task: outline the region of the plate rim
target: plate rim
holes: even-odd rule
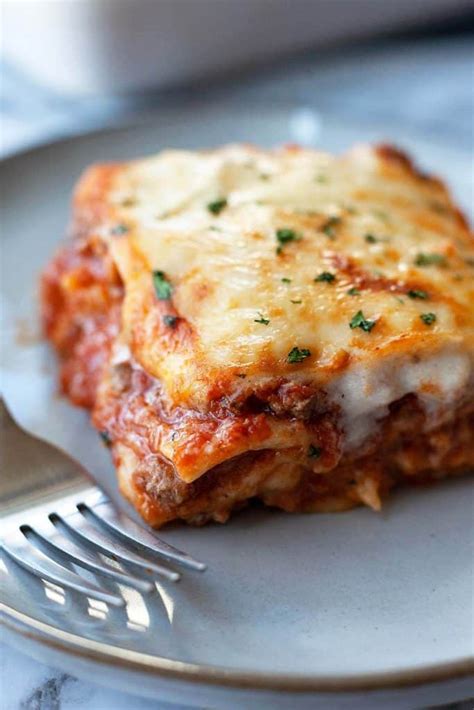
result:
[[[474,654],[451,661],[434,663],[398,670],[346,675],[327,674],[269,673],[235,669],[214,665],[193,663],[145,653],[82,637],[36,619],[0,601],[0,622],[13,633],[45,645],[52,649],[84,660],[102,664],[113,664],[125,670],[153,674],[167,679],[234,689],[282,691],[295,693],[394,690],[438,682],[452,681],[474,675]],[[145,127],[167,115],[171,115],[190,105],[203,108],[212,112],[212,108],[223,108],[223,102],[206,103],[195,101],[179,101],[158,110],[146,111],[138,115],[127,115],[97,127],[88,126],[83,130],[27,145],[0,158],[0,167],[7,169],[11,163],[48,150],[59,145],[65,145],[92,137]],[[309,109],[324,124],[330,122],[344,127],[344,123],[332,112],[322,112],[304,102],[256,102],[260,109],[273,112],[280,111],[286,113]],[[415,131],[407,129],[408,138],[418,139],[426,145],[436,145],[436,141],[431,138],[427,139]],[[234,110],[248,109],[244,102],[232,102]],[[364,129],[381,128],[374,122],[363,122]],[[459,153],[458,149],[452,145],[440,146],[448,152]],[[383,128],[389,132],[392,127],[389,123]],[[251,108],[258,114],[254,103]]]
[[[474,675],[474,657],[465,657],[453,662],[432,664],[412,669],[374,673],[339,675],[314,675],[253,672],[249,670],[242,671],[218,666],[192,663],[144,653],[85,638],[37,620],[2,603],[0,609],[3,624],[14,633],[45,645],[54,650],[66,653],[94,663],[112,664],[130,672],[144,672],[168,679],[237,689],[283,691],[297,693],[397,690],[431,683],[457,680]]]

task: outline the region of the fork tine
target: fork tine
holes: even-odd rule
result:
[[[23,544],[13,546],[2,540],[0,546],[14,561],[29,572],[36,576],[60,586],[68,588],[97,599],[117,607],[122,607],[126,604],[122,597],[106,592],[47,557],[44,553],[37,549],[23,536]]]
[[[114,540],[112,542],[95,527],[90,526],[86,533],[81,529],[76,529],[66,520],[56,513],[51,513],[48,517],[54,525],[75,542],[79,544],[95,550],[122,563],[128,563],[138,567],[143,570],[150,571],[171,581],[175,582],[180,579],[180,574],[155,563],[149,561],[143,557],[130,551]]]
[[[143,593],[150,593],[154,588],[153,583],[147,580],[141,579],[124,572],[121,572],[103,564],[97,563],[92,557],[77,548],[73,553],[63,547],[52,542],[29,525],[19,527],[27,539],[32,541],[45,550],[47,555],[51,555],[60,561],[64,561],[72,563],[81,567],[95,574],[102,575],[110,578],[116,582],[127,585]]]
[[[179,564],[191,570],[202,571],[206,570],[206,565],[187,554],[170,545],[141,527],[132,520],[120,515],[106,498],[102,496],[97,502],[78,504],[78,509],[94,517],[96,523],[124,541],[150,554],[163,556],[164,558]],[[95,511],[100,509],[100,515]]]

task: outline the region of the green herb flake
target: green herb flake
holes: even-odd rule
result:
[[[360,295],[361,291],[356,287],[351,287],[351,288],[347,290],[347,294],[351,296],[355,296]]]
[[[227,206],[227,198],[220,198],[207,204],[208,211],[215,215],[219,215],[223,209]]]
[[[265,181],[266,181],[270,180],[271,176],[270,174],[266,173],[261,173],[259,176],[260,180]]]
[[[425,325],[430,326],[434,323],[435,323],[437,319],[436,314],[429,312],[430,313],[426,313],[420,314],[420,318],[423,322]]]
[[[419,289],[410,289],[407,293],[408,296],[412,299],[420,299],[425,300],[429,299],[429,296],[427,292],[423,290]]]
[[[310,444],[308,450],[308,457],[310,458],[319,459],[321,456],[322,452],[322,448],[320,447],[315,446],[312,444]]]
[[[364,238],[367,243],[374,244],[378,242],[380,240],[372,234],[371,233],[367,233]]]
[[[137,204],[136,198],[130,197],[129,197],[122,199],[121,206],[126,208],[133,207]]]
[[[352,318],[349,324],[351,329],[359,328],[366,332],[370,332],[377,322],[373,320],[366,319],[362,311],[363,310],[359,310]]]
[[[299,241],[303,238],[293,230],[289,228],[282,228],[277,230],[276,231],[276,238],[279,243],[279,245],[276,250],[279,255],[282,251],[285,244],[295,241]]]
[[[292,282],[292,279],[286,277],[282,277],[284,278],[281,278],[281,282],[287,284],[288,284]]]
[[[301,304],[302,302],[302,300],[300,299],[290,299],[290,302],[293,304]]]
[[[257,323],[265,325],[268,325],[270,322],[270,320],[266,318],[259,312],[258,313],[258,318],[253,320],[256,324]]]
[[[112,440],[110,435],[107,430],[103,430],[99,432],[99,434],[105,446],[110,447],[112,444]]]
[[[404,305],[405,302],[404,301],[401,297],[395,295],[394,297],[400,304]]]
[[[277,240],[280,244],[284,244],[293,241],[297,241],[301,239],[301,236],[297,234],[294,230],[287,228],[281,228],[276,231],[276,236]]]
[[[323,174],[320,174],[315,177],[315,182],[319,183],[320,184],[327,184],[328,182],[328,178],[327,176]]]
[[[287,356],[287,361],[292,364],[299,363],[308,358],[311,354],[310,350],[305,348],[293,347],[290,351]]]
[[[314,279],[315,282],[324,282],[331,283],[335,281],[336,279],[335,275],[330,272],[325,271],[323,272],[322,272],[317,276]]]
[[[178,317],[173,315],[171,315],[167,314],[163,316],[163,321],[165,325],[171,328],[175,328],[177,324],[178,320]]]
[[[434,265],[441,266],[446,266],[447,264],[446,258],[444,255],[435,253],[418,253],[414,261],[415,265],[423,267]]]
[[[123,235],[129,232],[130,228],[126,225],[122,223],[120,223],[111,228],[111,231],[110,229],[112,235],[117,236]]]
[[[331,239],[335,239],[335,229],[341,222],[341,218],[338,216],[332,216],[325,222],[321,228],[321,230],[325,235]]]
[[[166,278],[164,272],[160,271],[153,271],[152,276],[153,284],[156,295],[159,300],[169,300],[171,296],[172,291],[172,287]]]

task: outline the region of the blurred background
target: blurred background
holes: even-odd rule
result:
[[[408,131],[468,149],[472,146],[473,92],[473,48],[474,2],[468,0],[238,0],[2,0],[1,5],[1,155],[54,138],[132,119],[137,115],[198,98],[207,102],[285,104],[305,105],[348,122],[404,126]]]

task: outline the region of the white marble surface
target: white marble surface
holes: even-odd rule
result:
[[[0,683],[1,697],[0,704],[1,710],[64,710],[188,710],[185,706],[153,701],[149,699],[137,698],[124,693],[104,688],[92,683],[82,681],[31,659],[18,651],[0,644]]]
[[[261,71],[228,85],[220,84],[211,88],[200,87],[200,93],[244,101],[296,101],[309,104],[344,119],[391,125],[402,122],[410,131],[463,146],[468,150],[472,148],[472,43],[469,39],[451,38],[371,45],[346,52],[331,51],[314,56],[307,54],[304,58]],[[136,698],[77,679],[28,658],[19,652],[0,644],[1,710],[83,710],[142,710],[171,708],[167,704]],[[28,144],[73,132],[81,127],[106,123],[114,115],[132,113],[136,108],[126,102],[113,100],[67,101],[44,93],[22,80],[11,69],[5,73],[2,142],[1,152],[5,155]],[[141,106],[158,107],[168,100],[186,97],[194,92],[170,91],[142,100]],[[458,710],[468,710],[474,703],[467,701],[452,707]]]

